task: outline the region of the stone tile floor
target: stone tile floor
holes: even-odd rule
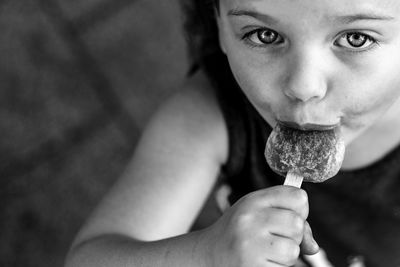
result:
[[[74,235],[95,205],[123,170],[131,155],[142,128],[151,114],[163,99],[179,87],[187,69],[184,40],[181,31],[180,14],[177,1],[133,0],[2,0],[0,7],[0,123],[0,266],[53,266],[62,266],[65,255]]]

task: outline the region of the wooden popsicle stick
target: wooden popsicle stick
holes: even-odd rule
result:
[[[297,174],[297,173],[293,171],[289,171],[286,176],[284,183],[284,185],[298,187],[296,188],[300,188],[303,180],[303,178],[302,176]]]

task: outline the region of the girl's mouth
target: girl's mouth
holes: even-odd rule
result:
[[[341,125],[338,123],[329,125],[317,124],[309,123],[303,124],[299,124],[295,122],[289,121],[283,121],[277,120],[277,122],[287,127],[305,131],[323,131],[335,129]]]

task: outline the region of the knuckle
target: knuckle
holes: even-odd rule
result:
[[[234,221],[241,223],[248,222],[251,217],[252,217],[251,214],[256,210],[255,201],[254,201],[252,196],[247,195],[243,197],[233,206],[235,207],[233,217],[234,215]]]
[[[297,211],[303,219],[306,219],[308,215],[309,211],[308,196],[305,190],[300,189],[295,192],[295,196],[297,200],[296,203],[296,209]]]
[[[240,199],[241,206],[245,208],[248,207],[254,206],[258,201],[259,200],[259,196],[258,192],[252,192],[247,194]]]
[[[273,186],[275,187],[271,187],[264,191],[264,193],[269,195],[273,197],[277,197],[283,195],[292,195],[292,191],[295,190],[299,190],[296,188],[294,188],[286,186]]]
[[[236,236],[236,237],[232,239],[231,248],[234,250],[232,251],[240,252],[244,252],[242,253],[238,253],[238,255],[242,255],[242,256],[246,254],[247,253],[243,253],[247,251],[248,251],[250,244],[249,240],[240,236]]]
[[[248,212],[243,212],[236,215],[234,221],[235,219],[235,224],[239,232],[245,232],[247,228],[251,227],[251,226],[253,223],[254,219],[252,214]]]
[[[294,214],[293,213],[292,222],[292,228],[294,232],[295,233],[299,233],[303,234],[305,226],[305,224],[304,219],[299,216],[300,215]]]
[[[288,194],[288,187],[284,186],[272,186],[274,187],[269,187],[260,191],[260,193],[261,197],[271,200],[279,198],[279,196]]]
[[[255,219],[253,214],[249,212],[245,212],[243,213],[239,213],[234,216],[231,221],[232,237],[232,243],[234,248],[241,250],[243,250],[243,248],[246,248],[249,240],[249,237],[253,235],[255,222]]]
[[[294,265],[298,259],[300,254],[300,249],[299,245],[293,242],[289,241],[287,241],[281,246],[283,246],[281,252],[282,250],[282,262],[290,266]]]
[[[300,249],[299,246],[295,246],[291,252],[291,255],[288,255],[287,265],[291,266],[295,265],[299,258],[300,253]]]
[[[295,195],[296,193],[296,198],[297,198],[300,204],[305,205],[308,203],[308,195],[305,190],[301,189],[297,189]]]
[[[299,245],[295,244],[296,243],[291,243],[291,250],[290,248],[288,257],[293,259],[296,260],[297,260],[300,254],[300,249]]]
[[[273,258],[274,260],[275,261],[285,265],[290,266],[294,265],[298,259],[300,254],[300,249],[299,245],[294,242],[293,240],[285,238],[280,238],[273,240],[270,242],[271,248],[274,254]]]

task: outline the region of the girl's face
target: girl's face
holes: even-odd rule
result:
[[[270,125],[274,126],[277,120],[289,122],[299,127],[311,129],[323,129],[335,126],[340,126],[347,145],[372,124],[400,122],[400,47],[400,0],[220,0],[220,13],[218,19],[221,48],[226,53],[233,73],[238,83],[254,106]]]

